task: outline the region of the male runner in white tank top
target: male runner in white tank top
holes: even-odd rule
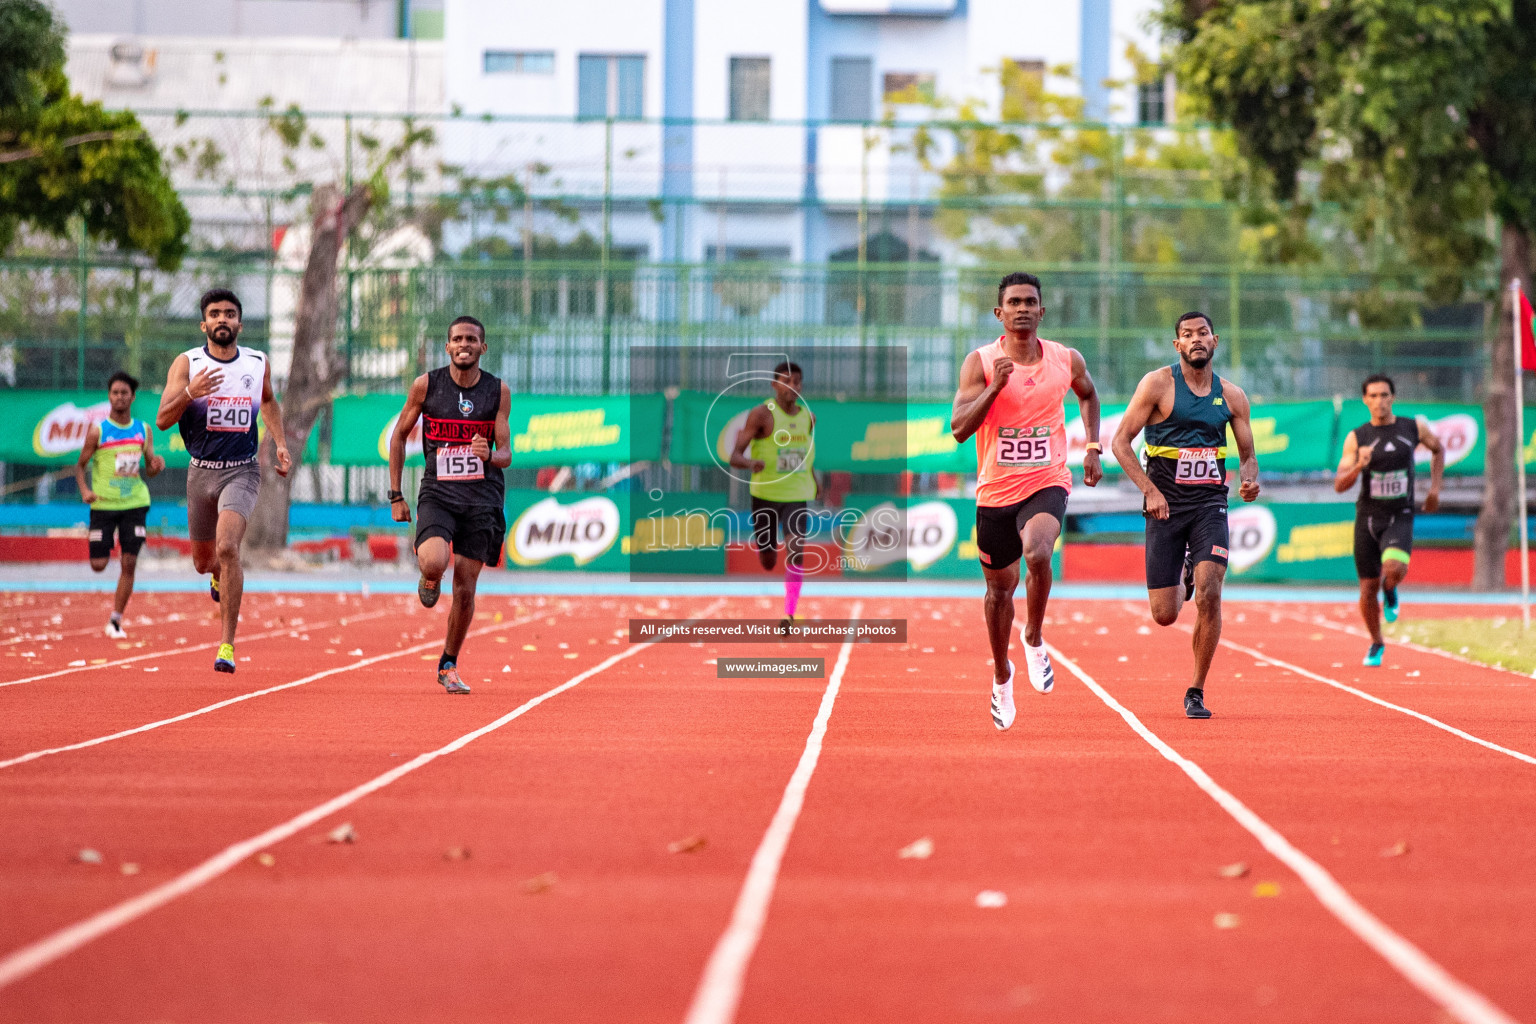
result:
[[[281,412],[272,388],[270,367],[264,353],[237,345],[243,311],[237,295],[228,289],[212,289],[199,299],[206,343],[179,355],[171,365],[157,416],[157,426],[164,431],[177,423],[190,457],[187,481],[189,530],[194,565],[199,573],[211,573],[210,595],[221,604],[222,636],[214,666],[216,672],[235,672],[233,644],[243,592],[240,546],[256,502],[259,483],[257,410],[275,444],[277,472],[286,476],[291,466]]]

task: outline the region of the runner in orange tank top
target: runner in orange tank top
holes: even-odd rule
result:
[[[1055,676],[1040,633],[1052,581],[1050,557],[1061,531],[1071,484],[1063,402],[1069,390],[1077,395],[1087,438],[1083,482],[1094,487],[1102,477],[1098,436],[1101,403],[1081,353],[1037,336],[1044,310],[1039,279],[1028,273],[1012,273],[1001,280],[995,314],[1005,330],[996,342],[968,354],[962,366],[950,424],[957,442],[976,435],[978,463],[976,540],[987,586],[984,612],[993,659],[992,716],[997,729],[1006,730],[1014,721],[1013,668],[1009,653],[1021,556],[1028,566],[1024,650],[1030,684],[1041,693],[1051,692]]]

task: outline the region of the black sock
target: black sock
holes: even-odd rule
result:
[[[1203,700],[1203,688],[1199,687],[1189,687],[1186,691],[1186,701],[1192,696]]]
[[[114,624],[120,624],[122,619],[122,613],[115,611],[111,613],[109,621]]]
[[[442,671],[456,666],[456,655],[450,655],[446,651],[440,656],[438,670]]]
[[[1390,603],[1396,603],[1396,593],[1395,588],[1387,587],[1383,586],[1383,592],[1387,601]]]

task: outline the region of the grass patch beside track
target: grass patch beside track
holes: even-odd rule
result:
[[[1426,646],[1434,647],[1484,664],[1529,674],[1536,671],[1536,621],[1530,630],[1523,630],[1521,617],[1517,614],[1510,617],[1438,619],[1403,621],[1385,628],[1385,635],[1392,639],[1404,639]]]

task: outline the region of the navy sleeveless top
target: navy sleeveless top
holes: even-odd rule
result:
[[[1203,396],[1196,396],[1186,383],[1179,362],[1171,365],[1175,394],[1174,408],[1166,419],[1146,426],[1144,454],[1148,476],[1167,500],[1171,511],[1212,506],[1227,507],[1226,430],[1232,415],[1225,401],[1222,379],[1213,373],[1211,392]]]

